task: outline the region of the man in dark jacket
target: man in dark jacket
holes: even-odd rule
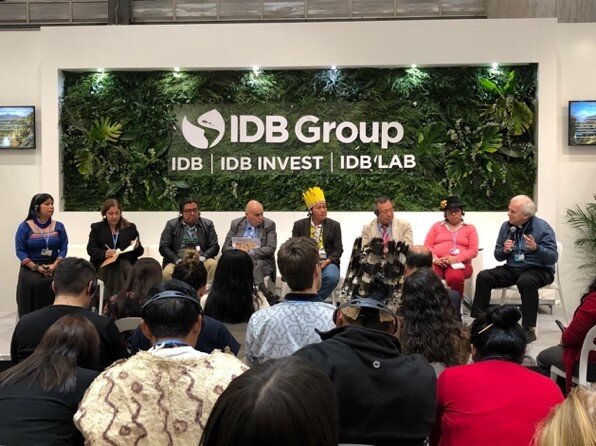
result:
[[[379,300],[368,298],[356,298],[341,306],[335,312],[335,329],[320,334],[323,342],[309,345],[299,350],[294,354],[312,362],[328,375],[335,388],[339,407],[340,443],[353,443],[382,445],[423,445],[434,424],[436,405],[436,378],[434,369],[422,355],[406,355],[401,353],[399,342],[394,334],[397,322],[396,316]]]
[[[199,257],[207,270],[208,283],[212,281],[217,263],[214,259],[219,252],[218,238],[212,221],[205,218],[201,218],[198,200],[191,198],[185,198],[179,205],[179,217],[168,221],[160,237],[159,252],[163,257],[164,279],[170,279],[175,265],[182,259],[187,248],[199,251]]]
[[[318,187],[313,187],[308,189],[303,195],[304,200],[308,209],[309,217],[299,220],[295,222],[292,231],[292,237],[309,237],[313,239],[317,245],[319,252],[320,264],[322,272],[322,284],[317,294],[321,300],[327,299],[331,294],[339,282],[340,274],[339,268],[340,264],[340,259],[343,252],[341,229],[340,223],[327,217],[327,206],[323,191]]]

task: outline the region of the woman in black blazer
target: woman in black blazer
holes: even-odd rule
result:
[[[92,224],[87,247],[91,262],[98,271],[98,278],[105,283],[105,296],[109,297],[117,293],[124,286],[129,273],[132,266],[144,252],[136,226],[122,217],[122,208],[120,202],[115,199],[106,199],[101,207],[102,221]],[[123,251],[129,247],[134,242],[134,250],[119,255],[117,250]],[[115,256],[117,256],[115,261],[102,267],[103,263]]]

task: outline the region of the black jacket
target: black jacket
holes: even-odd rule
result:
[[[339,267],[340,265],[340,259],[343,252],[341,229],[340,222],[327,218],[322,222],[323,240],[323,245],[328,259]],[[292,237],[310,237],[311,218],[307,217],[307,218],[299,220],[295,222],[292,231]]]
[[[159,251],[163,258],[163,265],[170,263],[176,263],[180,258],[178,252],[183,241],[184,231],[182,217],[178,217],[167,222],[160,238]],[[218,254],[220,249],[216,232],[212,221],[201,217],[197,223],[197,234],[201,251],[200,255],[206,258],[214,258]]]
[[[422,355],[402,355],[398,339],[384,332],[355,326],[343,326],[320,334],[323,341],[298,350],[295,355],[309,360],[329,376],[334,386],[338,400],[340,432],[339,442],[381,445],[422,445],[429,434],[435,421],[436,401],[436,378],[434,369]]]
[[[106,259],[105,254],[107,250],[106,245],[115,250],[111,230],[108,223],[104,220],[91,224],[91,229],[87,246],[87,252],[90,257],[90,260],[97,270]],[[133,240],[139,238],[139,234],[137,228],[132,222],[126,227],[119,230],[118,240],[116,248],[123,250],[127,248]],[[128,259],[133,265],[144,252],[144,249],[139,240],[138,246],[131,252],[122,254],[122,257]]]

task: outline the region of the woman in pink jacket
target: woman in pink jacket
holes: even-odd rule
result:
[[[430,249],[433,255],[433,266],[436,274],[447,282],[448,287],[456,291],[463,297],[464,285],[464,280],[472,276],[471,260],[478,255],[478,235],[474,226],[463,221],[464,212],[463,205],[457,196],[450,196],[441,202],[440,207],[444,214],[445,219],[434,224],[427,234],[424,245]]]

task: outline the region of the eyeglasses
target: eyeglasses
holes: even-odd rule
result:
[[[198,208],[195,208],[191,209],[187,209],[183,210],[183,213],[188,214],[193,214],[197,213],[200,214],[200,213]]]
[[[388,208],[390,209],[380,210],[378,211],[380,215],[381,214],[388,214],[394,212],[394,208]]]

